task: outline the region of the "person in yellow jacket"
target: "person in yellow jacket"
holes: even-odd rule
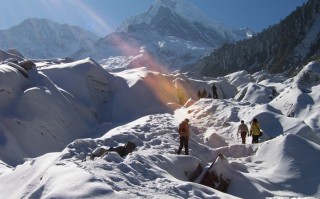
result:
[[[259,141],[258,139],[260,135],[260,126],[257,119],[255,117],[252,121],[252,123],[250,129],[250,137],[252,134],[252,143],[258,143]]]
[[[177,152],[180,156],[181,151],[184,146],[185,150],[185,155],[187,155],[189,154],[188,149],[188,143],[190,135],[190,132],[189,119],[186,119],[180,123],[178,133],[179,131],[180,141],[180,145],[178,150]]]

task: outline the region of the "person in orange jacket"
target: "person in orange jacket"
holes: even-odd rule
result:
[[[180,145],[178,150],[177,153],[178,154],[180,155],[181,151],[184,146],[185,150],[185,155],[187,155],[189,154],[188,149],[188,145],[190,134],[189,118],[188,120],[187,118],[179,124],[179,130],[178,130],[180,138]]]

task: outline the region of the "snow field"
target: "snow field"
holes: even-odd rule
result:
[[[145,68],[134,69],[111,74],[104,71],[101,66],[88,58],[77,62],[48,65],[40,64],[42,69],[29,71],[29,79],[24,78],[16,69],[1,65],[0,72],[3,87],[16,91],[8,95],[2,92],[2,104],[7,109],[2,109],[0,120],[0,185],[0,198],[128,198],[258,198],[278,196],[289,197],[319,197],[319,178],[317,170],[319,166],[319,137],[317,113],[319,101],[319,96],[316,91],[319,64],[314,62],[306,66],[305,70],[294,78],[283,82],[281,76],[270,76],[264,71],[251,75],[247,74],[243,71],[216,79],[196,79],[187,74],[171,74],[167,75],[150,71]],[[223,154],[225,160],[217,159],[212,168],[217,173],[230,180],[230,185],[226,194],[187,180],[200,163],[205,171],[219,154]],[[245,146],[242,144],[236,132],[241,119],[249,126],[254,116],[258,119],[264,134],[259,144],[251,144],[251,137],[247,137]],[[190,155],[176,155],[179,143],[177,126],[184,118],[189,118],[191,126]],[[123,158],[116,153],[111,152],[92,161],[88,157],[95,149],[122,146],[130,141],[138,145],[135,151]],[[236,100],[231,97],[223,99],[197,99],[196,90],[206,88],[208,92],[213,81],[217,84],[219,96],[237,96],[236,91],[242,90],[244,98]],[[182,89],[186,104],[182,106],[177,90]],[[12,83],[9,77],[22,79]],[[278,94],[270,96],[273,87]],[[312,74],[307,79],[305,73]],[[295,114],[288,115],[289,111]]]

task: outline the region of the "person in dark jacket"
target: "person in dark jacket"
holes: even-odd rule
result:
[[[190,132],[189,119],[186,118],[185,120],[180,123],[178,132],[179,132],[180,141],[180,145],[178,150],[177,153],[178,154],[180,155],[181,151],[184,146],[185,150],[185,155],[188,155],[189,153],[188,149],[188,145],[190,134]]]
[[[214,83],[212,86],[213,97],[212,95],[213,99],[218,99],[217,89]]]

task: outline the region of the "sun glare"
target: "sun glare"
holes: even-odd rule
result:
[[[80,0],[78,1],[72,1],[76,3],[75,4],[80,10],[84,11],[84,14],[89,16],[89,18],[93,20],[94,23],[90,23],[89,26],[94,26],[94,27],[97,31],[97,32],[101,33],[105,32],[104,34],[106,34],[113,31],[113,28],[107,24],[109,23],[102,18],[99,14],[94,11],[93,10],[89,5]],[[102,35],[104,36],[106,35]]]
[[[44,8],[43,12],[46,12],[47,17],[49,15],[54,20],[58,18],[60,22],[65,20],[65,23],[70,23],[76,25],[84,24],[87,29],[98,34],[101,36],[105,36],[108,32],[112,32],[113,29],[103,17],[93,10],[89,3],[85,3],[84,1],[80,0],[40,0],[43,10]]]

